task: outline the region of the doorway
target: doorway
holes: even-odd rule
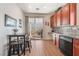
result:
[[[29,17],[29,27],[28,25],[29,29],[28,27],[30,35],[30,36],[35,39],[40,39],[44,36],[42,36],[43,32],[43,18],[41,17]]]

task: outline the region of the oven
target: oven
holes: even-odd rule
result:
[[[59,43],[60,41],[59,47],[62,53],[67,56],[72,56],[73,54],[73,45],[72,38],[67,36],[61,35],[60,35],[59,39],[60,37]]]

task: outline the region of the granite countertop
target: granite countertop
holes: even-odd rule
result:
[[[64,35],[70,37],[79,39],[79,35],[73,34],[61,34],[59,35]]]
[[[67,36],[72,38],[76,38],[79,39],[79,34],[77,33],[70,33],[72,34],[68,33],[64,33],[63,35],[63,33],[59,33],[53,32],[52,35],[53,33],[56,34]]]

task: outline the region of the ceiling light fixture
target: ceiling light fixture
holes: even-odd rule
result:
[[[36,10],[41,10],[38,8],[36,8]]]
[[[29,8],[32,8],[30,5]]]

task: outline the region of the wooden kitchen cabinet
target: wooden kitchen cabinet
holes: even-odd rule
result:
[[[59,34],[56,34],[56,47],[59,48]]]
[[[75,56],[79,56],[79,39],[73,39],[73,55]]]
[[[54,16],[51,16],[51,18],[50,23],[51,23],[50,27],[52,28],[56,25],[54,23],[55,19],[54,21]]]
[[[50,21],[50,25],[51,29],[53,25],[52,21],[53,23],[53,16],[51,16]]]
[[[53,33],[53,37],[52,35],[53,40],[53,44],[56,45],[56,33]]]
[[[61,26],[61,8],[57,13],[57,26]]]
[[[70,25],[76,25],[76,3],[70,3]]]
[[[67,4],[60,9],[56,12],[55,13],[52,17],[51,24],[52,26],[50,27],[55,27],[59,26],[63,25],[61,26],[66,25],[70,25],[71,26],[76,25],[77,20],[76,22],[77,18],[76,20],[76,8],[77,4],[75,3],[70,3],[68,4]]]
[[[56,45],[58,49],[59,47],[59,39],[56,39]]]
[[[53,27],[56,27],[57,25],[57,17],[56,13],[53,17]]]
[[[65,5],[62,9],[62,25],[69,25],[70,21],[69,20],[69,4]]]
[[[57,33],[53,33],[53,43],[58,49],[59,47],[59,34]]]

